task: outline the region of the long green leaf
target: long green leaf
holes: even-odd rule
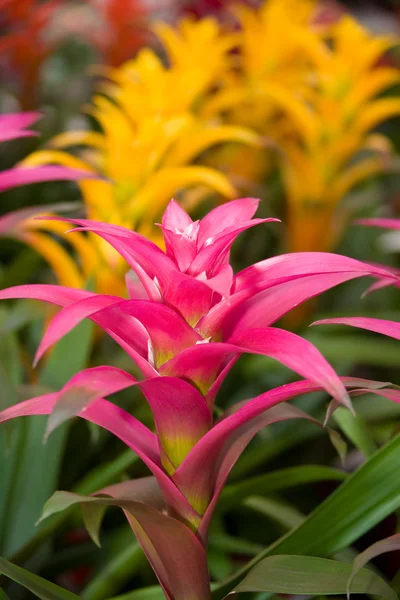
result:
[[[314,555],[328,556],[348,546],[383,519],[400,506],[400,483],[397,476],[400,456],[400,434],[374,455],[339,487],[328,499],[319,506],[301,526],[278,545],[275,553],[286,553],[308,553]]]
[[[310,442],[315,439],[322,436],[326,436],[326,431],[309,423],[305,422],[300,424],[289,423],[284,427],[280,428],[279,435],[272,433],[270,438],[266,441],[262,440],[257,440],[257,444],[242,455],[232,472],[231,479],[237,481],[248,477],[252,471],[263,466],[280,454],[289,450],[306,442]]]
[[[123,584],[137,573],[147,563],[142,550],[137,542],[133,538],[122,550],[115,554],[113,558],[92,579],[82,592],[82,596],[84,600],[103,600],[113,593],[124,587]]]
[[[391,339],[370,337],[360,334],[347,333],[342,335],[327,334],[321,335],[321,333],[313,331],[307,334],[307,338],[315,345],[330,362],[345,360],[352,360],[356,357],[357,363],[375,366],[392,367],[397,369],[400,365],[400,356],[397,341]]]
[[[10,600],[6,593],[0,588],[0,600]]]
[[[400,506],[400,485],[398,477],[398,465],[400,458],[400,435],[398,435],[364,464],[352,475],[332,494],[297,528],[291,531],[269,547],[251,561],[230,580],[216,588],[214,599],[218,600],[231,590],[238,580],[262,559],[273,554],[305,554],[327,557],[348,546]]]
[[[134,464],[139,461],[138,457],[130,450],[126,450],[114,460],[108,463],[100,465],[91,471],[73,488],[73,492],[83,495],[88,495],[113,483],[117,482],[123,472]],[[74,510],[74,506],[62,512],[54,515],[42,524],[40,528],[28,542],[13,555],[12,559],[19,564],[25,562],[40,545],[60,526],[70,517]]]
[[[35,533],[35,525],[40,515],[43,504],[56,489],[58,476],[68,429],[68,425],[61,426],[49,439],[44,446],[43,441],[46,428],[47,417],[35,417],[26,421],[24,434],[19,447],[18,464],[14,472],[12,488],[9,493],[7,521],[9,525],[2,550],[6,556],[11,556],[23,546]],[[57,344],[40,375],[39,384],[58,390],[69,380],[71,376],[84,367],[90,350],[92,330],[92,322],[86,321],[80,324]],[[22,501],[27,495],[29,489],[29,502]]]
[[[78,596],[28,571],[18,566],[14,565],[8,561],[0,557],[0,573],[6,576],[30,591],[42,600],[81,600]]]
[[[12,495],[13,489],[18,471],[26,433],[26,423],[20,422],[6,424],[0,427],[0,460],[1,466],[0,489],[0,553],[5,553],[10,522],[10,517],[14,508]],[[17,386],[22,382],[22,367],[16,337],[12,334],[0,336],[0,408],[3,409],[17,402]],[[0,323],[4,323],[9,314],[2,306],[0,312]]]
[[[323,481],[341,481],[347,478],[347,474],[342,471],[328,467],[316,465],[303,465],[305,466],[291,467],[271,472],[264,475],[254,477],[238,483],[234,483],[227,486],[222,493],[219,503],[218,508],[223,510],[235,506],[245,498],[253,494],[262,495],[283,490],[300,485]]]
[[[266,516],[281,525],[286,529],[291,529],[300,525],[304,520],[304,516],[294,507],[282,501],[269,498],[264,498],[257,496],[252,496],[245,500],[244,504],[247,508]]]
[[[238,592],[267,592],[279,594],[322,595],[334,595],[346,593],[348,579],[352,570],[352,565],[332,560],[307,556],[279,555],[266,558],[255,567],[248,574],[233,591]],[[362,569],[356,575],[352,584],[352,593],[358,593],[382,597],[386,600],[397,600],[397,595],[387,583],[373,571]]]
[[[241,555],[255,556],[262,550],[262,546],[260,544],[249,541],[245,539],[235,537],[219,531],[216,533],[211,533],[208,538],[209,548],[212,549],[222,551],[231,554],[233,553]]]

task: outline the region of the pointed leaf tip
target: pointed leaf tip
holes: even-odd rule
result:
[[[92,540],[97,547],[101,548],[100,536],[100,532],[101,526],[107,506],[103,505],[91,504],[82,504],[81,507],[82,515],[85,527]]]

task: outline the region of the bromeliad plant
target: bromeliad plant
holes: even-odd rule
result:
[[[95,540],[105,505],[116,505],[122,507],[169,600],[206,599],[211,597],[206,554],[208,528],[220,494],[231,469],[252,438],[266,425],[288,419],[310,418],[303,412],[284,402],[307,392],[325,390],[336,402],[351,408],[347,387],[353,391],[380,388],[380,383],[351,378],[340,378],[312,343],[294,334],[272,326],[281,316],[303,301],[343,282],[367,275],[396,280],[396,276],[383,269],[335,254],[315,253],[288,254],[264,260],[234,275],[229,262],[230,249],[238,234],[253,226],[277,219],[253,219],[259,201],[247,198],[214,209],[200,221],[193,221],[177,202],[171,201],[164,214],[161,225],[166,251],[137,233],[121,227],[82,219],[58,219],[77,225],[79,231],[95,234],[114,248],[132,268],[127,278],[128,299],[51,285],[24,285],[0,291],[0,299],[29,298],[42,300],[63,307],[47,329],[36,355],[36,362],[58,340],[84,318],[90,318],[115,340],[139,367],[143,378],[138,381],[129,373],[110,366],[90,368],[77,373],[59,392],[46,394],[13,406],[0,413],[0,422],[24,415],[49,415],[47,434],[71,416],[79,416],[112,432],[140,457],[154,476],[116,484],[88,497],[58,491],[47,503],[44,512],[46,516],[77,503],[83,504],[86,521]],[[262,354],[276,359],[306,379],[268,391],[235,406],[213,423],[214,401],[221,384],[242,353]],[[131,386],[139,386],[154,415],[155,433],[105,397]],[[391,390],[392,400],[400,402],[399,391]]]
[[[319,249],[326,250],[336,246],[355,210],[348,200],[348,194],[358,186],[374,176],[383,174],[396,168],[390,139],[376,131],[377,126],[400,113],[400,101],[398,95],[383,97],[383,93],[400,82],[400,69],[378,64],[386,52],[398,44],[398,40],[390,36],[374,36],[347,14],[333,25],[328,37],[328,44],[320,42],[315,47],[315,69],[316,85],[297,107],[302,116],[299,120],[299,138],[283,141],[281,148],[283,155],[282,172],[288,205],[289,246],[294,251]],[[348,61],[348,55],[352,55],[351,66]]]

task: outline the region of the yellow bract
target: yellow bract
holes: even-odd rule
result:
[[[387,171],[391,165],[390,156],[391,150],[389,140],[382,135],[372,134],[372,130],[382,122],[400,113],[400,101],[399,97],[377,98],[379,93],[400,82],[400,70],[377,65],[378,60],[384,52],[397,42],[389,37],[373,37],[352,18],[345,16],[332,27],[325,48],[325,56],[315,66],[316,81],[307,100],[301,103],[308,106],[312,135],[300,133],[296,138],[282,141],[282,173],[287,195],[288,209],[289,242],[292,250],[329,250],[334,246],[348,219],[348,209],[341,203],[350,190],[371,176]]]
[[[262,135],[271,148],[275,148],[275,156],[281,171],[286,201],[286,221],[288,225],[288,244],[291,251],[331,250],[348,219],[347,208],[342,208],[342,201],[349,191],[367,178],[390,169],[392,164],[390,142],[385,136],[372,133],[375,127],[391,117],[400,114],[400,100],[398,96],[381,98],[380,94],[400,81],[400,71],[396,68],[378,65],[378,61],[386,51],[399,42],[392,36],[373,36],[348,14],[330,24],[318,25],[316,2],[311,1],[270,0],[258,11],[241,7],[237,12],[241,27],[237,66],[206,108],[207,113],[226,111],[228,122],[249,126]],[[240,182],[236,150],[231,152],[231,177]],[[260,180],[266,176],[267,162],[258,161],[258,172],[253,169],[251,176]],[[248,181],[248,170],[246,166],[242,171],[244,181]]]

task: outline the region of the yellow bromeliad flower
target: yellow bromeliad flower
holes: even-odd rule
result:
[[[161,244],[160,231],[153,225],[172,196],[184,199],[183,193],[190,188],[202,189],[225,199],[234,198],[236,190],[225,175],[201,163],[201,154],[213,145],[230,142],[259,145],[259,136],[243,126],[224,124],[217,114],[207,118],[201,115],[199,109],[208,101],[210,89],[222,78],[230,59],[229,53],[235,42],[235,34],[222,35],[216,22],[210,18],[199,22],[184,21],[177,32],[167,25],[158,25],[157,30],[164,43],[169,65],[165,66],[152,49],[144,49],[138,56],[121,67],[107,71],[107,80],[101,90],[103,94],[96,95],[89,110],[100,125],[101,131],[74,131],[61,134],[52,140],[48,149],[35,152],[22,163],[29,166],[53,163],[87,169],[105,176],[104,180],[79,182],[88,218],[132,228]],[[81,258],[82,270],[79,276],[68,269],[57,271],[58,278],[66,285],[83,285],[89,273],[94,276],[98,290],[115,292],[123,285],[124,263],[106,243],[94,236],[83,239],[84,253],[75,243],[75,249]],[[63,228],[58,224],[30,220],[22,225],[27,243],[33,228],[60,234]],[[34,245],[48,259],[50,246],[55,244],[54,239],[35,231],[41,242]],[[82,146],[78,157],[65,150],[73,146]]]
[[[291,251],[331,249],[346,223],[348,210],[341,203],[349,191],[367,178],[390,169],[391,142],[385,137],[374,133],[375,127],[389,118],[400,113],[400,99],[396,97],[380,97],[381,93],[400,81],[400,69],[377,64],[383,54],[399,42],[391,36],[374,36],[347,14],[333,23],[322,26],[317,23],[318,4],[310,0],[268,0],[257,12],[243,6],[236,11],[241,27],[236,67],[225,78],[224,85],[204,108],[207,117],[224,112],[228,122],[250,126],[268,140],[275,153],[269,152],[270,163],[264,151],[264,161],[250,161],[250,171],[247,166],[238,174],[239,161],[235,150],[223,149],[214,160],[229,171],[229,163],[234,172],[230,177],[235,181],[260,180],[273,163],[271,159],[275,156],[281,169],[287,201],[288,241]],[[253,149],[245,149],[249,153],[258,153]]]
[[[293,121],[301,121],[303,111],[296,100],[300,93],[307,94],[313,79],[313,64],[312,57],[326,28],[312,28],[311,24],[316,11],[316,0],[268,0],[257,10],[240,5],[233,9],[240,28],[237,37],[236,63],[226,72],[223,84],[213,97],[203,108],[204,115],[210,118],[223,112],[227,122],[249,126],[264,136],[266,146],[277,145],[282,136],[293,130]],[[211,161],[223,168],[242,189],[248,191],[267,175],[274,163],[270,152],[260,153],[258,149],[248,147],[238,152],[236,148],[228,146],[217,150],[211,154]]]
[[[349,218],[349,209],[343,201],[351,190],[370,177],[389,170],[392,164],[390,140],[383,135],[374,132],[376,126],[390,118],[400,114],[400,100],[399,96],[381,97],[381,93],[396,84],[400,83],[400,71],[396,68],[378,65],[378,61],[385,52],[399,42],[390,36],[373,36],[350,16],[345,16],[333,26],[327,42],[321,42],[321,49],[315,56],[315,82],[306,98],[296,100],[303,115],[297,122],[297,136],[287,137],[281,141],[283,179],[288,203],[289,242],[292,250],[328,250],[336,243]]]
[[[234,68],[225,76],[225,85],[203,109],[208,116],[228,111],[230,121],[251,125],[265,133],[269,120],[277,117],[277,105],[287,110],[296,110],[291,101],[302,88],[311,85],[309,76],[311,63],[309,55],[313,53],[316,42],[315,33],[309,28],[316,4],[314,0],[267,0],[258,11],[239,4],[234,11],[240,26],[240,30],[237,37],[239,53]],[[291,89],[291,94],[286,93]]]

